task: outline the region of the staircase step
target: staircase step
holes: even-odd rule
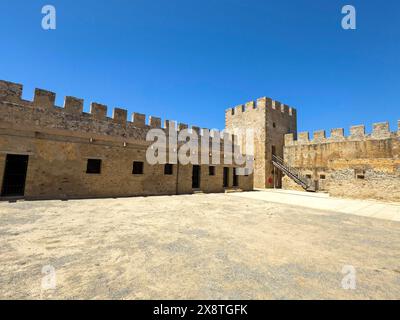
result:
[[[227,188],[229,189],[225,189],[225,193],[230,193],[239,192],[243,192],[243,190],[239,188]]]

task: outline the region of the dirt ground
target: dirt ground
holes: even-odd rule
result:
[[[14,203],[0,202],[0,299],[7,299],[277,299],[400,299],[400,222],[298,207],[225,194],[192,195],[86,200],[20,202]],[[351,283],[355,284],[355,290],[343,288],[343,280],[353,268]],[[45,274],[54,268],[55,273]],[[56,285],[49,288],[48,283]]]

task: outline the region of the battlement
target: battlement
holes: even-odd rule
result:
[[[217,135],[222,139],[228,139],[233,142],[233,136],[216,130],[202,129],[197,126],[190,126],[170,120],[165,120],[162,127],[162,119],[154,116],[149,116],[147,123],[145,114],[134,112],[132,114],[131,121],[127,121],[128,111],[122,108],[114,108],[112,112],[112,117],[107,116],[108,107],[106,105],[91,101],[89,113],[83,112],[84,100],[76,97],[70,96],[65,97],[63,107],[55,106],[56,93],[42,89],[35,89],[33,101],[30,101],[22,99],[23,85],[6,81],[0,80],[0,114],[4,114],[3,120],[14,123],[25,124],[21,127],[38,126],[57,129],[68,130],[81,131],[86,133],[90,132],[112,136],[117,136],[125,138],[134,138],[138,140],[145,140],[146,132],[151,129],[157,128],[169,131],[171,129],[178,132],[189,128],[189,132],[194,132],[201,136],[206,132],[212,137]]]
[[[344,129],[342,128],[332,129],[329,137],[326,137],[326,133],[325,130],[321,130],[313,132],[313,139],[310,140],[308,132],[300,132],[298,135],[298,139],[294,140],[294,134],[285,134],[285,146],[303,145],[310,144],[317,144],[347,141],[379,140],[381,140],[400,136],[400,121],[399,119],[398,124],[397,132],[390,132],[389,122],[374,123],[372,127],[372,134],[366,134],[365,125],[359,125],[350,127],[350,134],[346,137],[344,134]]]
[[[0,101],[7,101],[17,103],[15,102],[20,102],[22,99],[22,95],[23,85],[15,83],[4,81],[0,81]]]
[[[250,112],[255,112],[269,109],[274,110],[283,114],[290,116],[296,115],[296,109],[267,97],[261,97],[255,101],[251,101],[244,104],[238,105],[232,108],[227,109],[225,112],[226,118],[234,117],[238,117],[245,113]]]

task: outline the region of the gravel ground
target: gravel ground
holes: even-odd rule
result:
[[[396,222],[332,212],[327,212],[223,194],[191,195],[85,200],[0,203],[0,299],[278,299],[400,299],[400,223]],[[350,270],[353,265],[355,272],[355,290],[343,289],[344,270]],[[54,268],[55,278],[44,272],[43,266]],[[55,287],[50,288],[48,279],[56,281]]]

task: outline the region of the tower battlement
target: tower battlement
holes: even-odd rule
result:
[[[261,97],[256,100],[241,104],[233,108],[230,108],[225,111],[225,126],[228,131],[235,133],[245,132],[250,129],[254,134],[254,145],[255,163],[254,178],[255,187],[262,188],[268,188],[273,187],[273,182],[278,188],[280,185],[281,177],[279,172],[274,171],[272,163],[272,155],[283,156],[284,135],[292,132],[295,136],[297,132],[297,113],[296,109],[280,102],[267,97]],[[245,141],[242,141],[242,148],[245,148]]]
[[[296,109],[280,102],[267,97],[261,97],[254,101],[250,101],[244,104],[241,104],[234,107],[230,108],[225,111],[226,118],[237,117],[241,116],[244,113],[262,111],[268,109],[281,113],[285,115],[290,116],[296,115]]]

